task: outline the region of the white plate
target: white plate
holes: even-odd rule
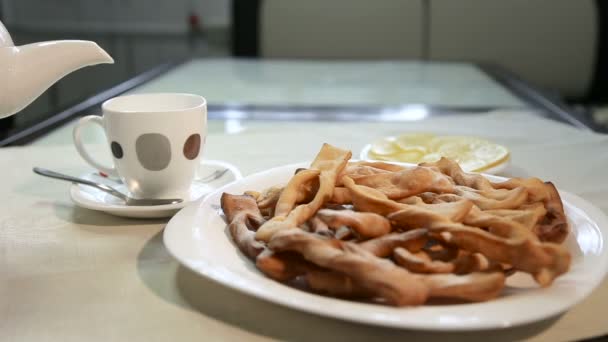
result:
[[[503,162],[499,164],[487,169],[482,172],[485,174],[490,174],[495,175],[501,173],[510,165],[511,159],[510,157]],[[372,145],[368,143],[361,151],[359,158],[362,160],[378,161],[369,155],[370,150]],[[387,161],[390,162],[399,162],[397,161]]]
[[[528,275],[518,273],[508,279],[506,289],[498,299],[482,303],[426,306],[406,308],[397,308],[330,298],[294,289],[266,277],[256,269],[252,262],[242,255],[231,241],[221,214],[220,197],[223,192],[239,194],[246,190],[261,190],[270,186],[287,182],[297,167],[305,167],[309,164],[295,164],[272,169],[255,174],[230,184],[209,195],[199,204],[186,207],[170,220],[164,232],[164,243],[172,255],[180,262],[203,276],[240,291],[281,305],[316,314],[363,323],[402,328],[433,330],[476,330],[514,326],[543,319],[565,311],[582,300],[598,285],[606,273],[608,265],[608,252],[604,244],[607,236],[608,218],[597,208],[580,198],[567,192],[560,192],[572,231],[564,243],[572,255],[571,270],[557,279],[550,287],[543,289],[537,287]],[[487,176],[490,180],[499,181],[505,178]],[[201,296],[209,295],[201,292]]]
[[[101,211],[118,216],[136,218],[159,218],[172,216],[179,210],[191,203],[214,191],[216,189],[229,183],[242,178],[240,171],[233,165],[222,161],[212,160],[203,160],[197,172],[197,177],[191,187],[189,199],[181,203],[155,206],[127,206],[119,199],[93,187],[83,185],[73,184],[70,189],[70,195],[74,203],[84,208]],[[109,185],[124,193],[128,193],[125,185],[120,181],[103,177],[95,172],[90,172],[80,176],[80,177]],[[204,181],[205,177],[212,174],[214,171],[228,169],[228,171],[219,178],[209,182]]]

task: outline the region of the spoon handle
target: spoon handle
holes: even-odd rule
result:
[[[36,174],[52,178],[68,181],[85,185],[91,186],[108,193],[125,201],[127,201],[127,197],[122,193],[107,185],[98,183],[88,180],[67,175],[46,169],[38,167],[34,167],[33,170]]]

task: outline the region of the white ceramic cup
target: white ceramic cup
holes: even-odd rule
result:
[[[84,160],[98,170],[112,176],[120,177],[127,187],[132,196],[142,198],[187,198],[198,167],[206,138],[207,124],[207,116],[206,99],[197,95],[173,93],[153,93],[117,97],[104,102],[102,106],[103,116],[92,115],[81,118],[74,127],[73,138],[77,150]],[[83,127],[90,123],[98,124],[104,129],[113,159],[113,165],[103,165],[87,152],[82,141],[81,131]]]

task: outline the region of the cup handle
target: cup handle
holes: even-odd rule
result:
[[[87,124],[92,123],[99,125],[103,128],[103,121],[102,117],[95,115],[91,115],[80,118],[73,130],[73,140],[76,148],[81,157],[88,163],[95,168],[100,171],[110,176],[118,177],[118,174],[114,165],[108,167],[96,161],[86,150],[82,141],[81,129]]]

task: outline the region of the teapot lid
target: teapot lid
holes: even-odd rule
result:
[[[7,30],[4,25],[0,21],[0,47],[10,47],[14,46],[14,44]]]

